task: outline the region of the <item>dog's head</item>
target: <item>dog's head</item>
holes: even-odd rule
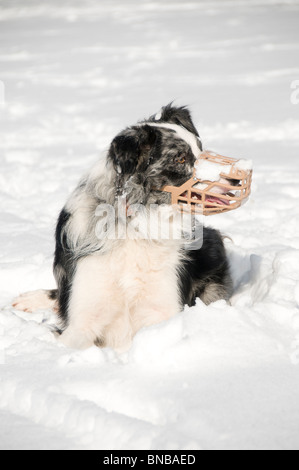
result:
[[[116,176],[117,195],[126,194],[129,204],[140,203],[144,204],[151,203],[169,203],[167,194],[154,190],[169,185],[178,186],[192,177],[195,162],[202,150],[202,144],[197,131],[192,121],[190,112],[184,107],[174,107],[170,104],[162,109],[160,113],[125,130],[118,134],[112,142],[108,154],[108,161],[113,164]]]

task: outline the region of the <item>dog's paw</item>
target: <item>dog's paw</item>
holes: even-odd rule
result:
[[[23,312],[33,313],[39,310],[51,309],[55,311],[56,310],[55,301],[49,298],[48,291],[44,290],[40,290],[21,294],[20,296],[13,300],[12,305],[16,310],[25,311]]]

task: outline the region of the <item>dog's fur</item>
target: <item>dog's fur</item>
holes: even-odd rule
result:
[[[125,194],[127,207],[137,203],[148,207],[152,204],[170,204],[170,195],[156,190],[167,185],[180,185],[192,176],[194,164],[202,149],[202,145],[188,110],[184,107],[179,108],[168,105],[157,115],[124,130],[112,142],[105,162],[100,162],[82,180],[63,208],[57,223],[54,273],[57,283],[57,290],[28,294],[15,300],[14,307],[29,311],[50,305],[57,310],[61,323],[61,341],[72,348],[86,348],[93,344],[112,347],[121,350],[128,348],[134,335],[139,329],[168,319],[182,310],[185,304],[194,305],[197,297],[207,304],[222,298],[229,299],[232,286],[226,254],[220,233],[210,228],[204,228],[202,248],[192,251],[188,250],[181,240],[111,239],[96,236],[98,219],[97,208],[99,204],[108,204],[115,208],[119,224],[117,198]]]

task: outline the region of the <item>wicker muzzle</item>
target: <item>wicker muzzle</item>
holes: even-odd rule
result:
[[[230,211],[238,208],[247,201],[251,191],[252,170],[242,169],[242,165],[238,164],[239,160],[222,156],[210,151],[205,151],[200,154],[199,161],[204,160],[221,165],[219,173],[219,178],[216,182],[198,178],[198,171],[195,167],[193,177],[179,187],[171,186],[166,186],[160,190],[171,194],[173,205],[177,205],[181,211],[205,215],[206,216]]]

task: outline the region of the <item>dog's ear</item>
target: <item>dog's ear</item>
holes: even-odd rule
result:
[[[114,166],[117,172],[126,175],[130,175],[134,174],[136,170],[144,171],[147,167],[151,152],[156,140],[156,132],[151,126],[146,125],[142,126],[131,127],[115,137],[111,144],[108,156],[108,158],[112,160]]]
[[[159,116],[159,121],[172,123],[183,126],[185,129],[199,137],[198,132],[193,123],[190,111],[185,107],[174,107],[171,102],[170,104],[162,108],[161,112]]]

